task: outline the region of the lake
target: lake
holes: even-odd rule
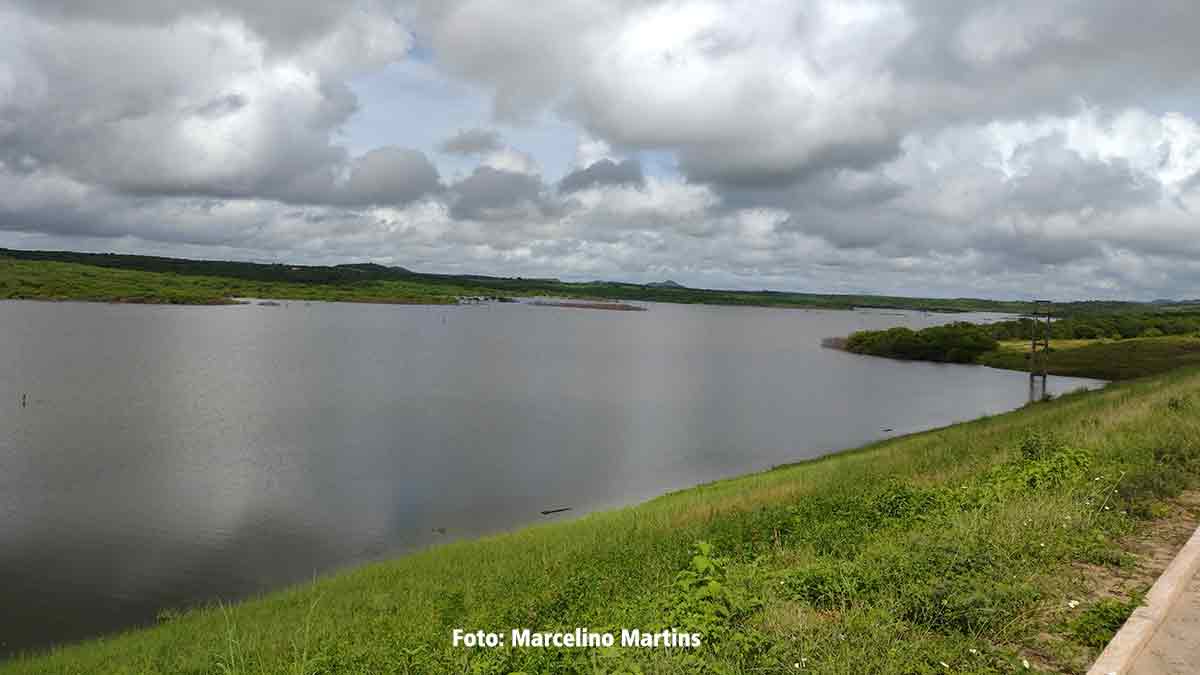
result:
[[[278,306],[180,307],[0,301],[0,654],[70,641],[153,621],[158,610],[242,597],[430,544],[643,500],[676,489],[828,453],[883,438],[1010,410],[1028,401],[1028,375],[980,367],[898,362],[823,349],[819,340],[863,329],[1000,317],[865,310],[851,312],[651,304],[645,313],[508,305],[437,307],[288,302]],[[1051,377],[1050,391],[1062,393],[1094,381]],[[547,517],[540,511],[568,507],[572,511]]]

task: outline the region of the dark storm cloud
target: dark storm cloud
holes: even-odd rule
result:
[[[895,199],[907,191],[908,187],[886,176],[876,173],[847,170],[831,170],[809,176],[799,181],[781,184],[719,184],[714,187],[722,199],[722,207],[726,209],[769,208],[796,210],[814,206],[836,210],[850,210],[860,208],[875,208]]]
[[[1086,158],[1063,146],[1062,139],[1050,137],[1022,148],[1014,160],[1028,164],[1028,171],[1009,183],[1009,197],[1012,204],[1031,212],[1050,213],[1065,211],[1099,210],[1114,211],[1154,203],[1162,197],[1161,185],[1150,177],[1139,175],[1126,160],[1119,158],[1107,162]]]
[[[354,161],[348,181],[333,192],[331,202],[352,205],[401,205],[438,191],[441,187],[437,170],[424,154],[417,150],[386,147],[371,151]]]
[[[973,238],[970,243],[974,249],[987,253],[992,258],[1006,261],[1009,266],[1021,266],[1033,270],[1046,265],[1059,265],[1088,260],[1100,255],[1104,249],[1102,243],[1080,235],[1068,236],[1056,235],[1038,228],[1023,229],[1018,227],[1000,227],[986,229]]]
[[[834,144],[813,150],[801,160],[789,156],[773,160],[774,149],[755,146],[752,140],[684,148],[680,153],[680,168],[690,180],[715,184],[722,188],[761,188],[767,190],[795,185],[840,169],[867,170],[896,157],[900,150],[902,131],[897,127],[880,137],[872,137],[861,140]]]
[[[450,187],[451,199],[450,215],[455,219],[490,220],[506,219],[533,211],[540,212],[546,206],[543,197],[544,186],[540,178],[526,174],[481,166],[466,178]]]
[[[638,160],[624,160],[618,163],[608,159],[602,159],[585,168],[574,171],[566,175],[559,183],[559,190],[564,193],[568,193],[593,187],[611,185],[641,187],[645,184],[645,180],[641,164]]]
[[[504,147],[499,133],[493,130],[475,128],[475,129],[462,130],[439,144],[439,150],[444,153],[465,156],[481,155],[500,150]]]

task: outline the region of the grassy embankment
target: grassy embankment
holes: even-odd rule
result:
[[[1158,572],[1144,568],[1134,541],[1184,513],[1175,497],[1200,483],[1200,369],[1190,369],[1071,395],[1006,414],[879,443],[854,451],[670,494],[648,503],[470,542],[456,543],[349,571],[245,603],[185,612],[150,628],[0,665],[4,673],[699,673],[1007,673],[1041,669],[1082,673]],[[551,630],[673,627],[703,633],[705,646],[695,651],[661,649],[566,650],[516,649],[477,650],[451,647],[452,628],[506,631],[515,627]]]

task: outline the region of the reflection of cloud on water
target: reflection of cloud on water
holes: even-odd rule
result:
[[[439,541],[542,521],[544,508],[574,507],[567,516],[875,440],[883,427],[900,433],[1018,407],[1027,400],[1027,375],[978,367],[906,363],[821,349],[821,337],[902,324],[918,327],[965,317],[657,305],[644,313],[552,312],[515,304],[469,309],[327,304],[247,311],[246,307],[182,308],[27,303],[1,306],[0,388],[37,379],[39,406],[0,409],[6,434],[0,437],[0,574],[0,606],[23,606],[28,639],[83,634],[148,615],[148,608],[252,591],[310,577],[314,572]],[[29,606],[30,588],[63,588]],[[1064,378],[1051,378],[1052,387],[1075,388]]]

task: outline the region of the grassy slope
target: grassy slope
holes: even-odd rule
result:
[[[0,665],[4,673],[164,673],[567,672],[736,673],[783,672],[918,673],[953,672],[1017,672],[1023,657],[1070,672],[1080,671],[1129,607],[1122,598],[1101,602],[1086,575],[1065,573],[1083,562],[1111,570],[1130,563],[1116,539],[1149,528],[1162,500],[1197,482],[1200,452],[1200,370],[1192,369],[1066,397],[1006,414],[869,446],[861,450],[670,494],[646,504],[471,542],[449,544],[385,563],[375,564],[231,607],[194,611],[151,628]],[[577,651],[452,649],[449,629],[653,627],[665,622],[703,628],[707,646],[698,652],[655,650]],[[691,557],[698,540],[711,542],[720,561]],[[1059,436],[1070,448],[1027,440],[1033,430]],[[1083,605],[1068,610],[1067,599],[1083,599]],[[1023,459],[1022,442],[1038,459]],[[695,574],[676,577],[691,565]]]
[[[1052,342],[1048,363],[1048,372],[1053,375],[1096,378],[1115,381],[1164,372],[1183,366],[1200,364],[1200,337],[1184,336],[1155,337],[1113,341],[1057,340]],[[983,365],[1014,370],[1028,371],[1029,343],[1004,343],[1001,349],[983,355],[977,361]]]

